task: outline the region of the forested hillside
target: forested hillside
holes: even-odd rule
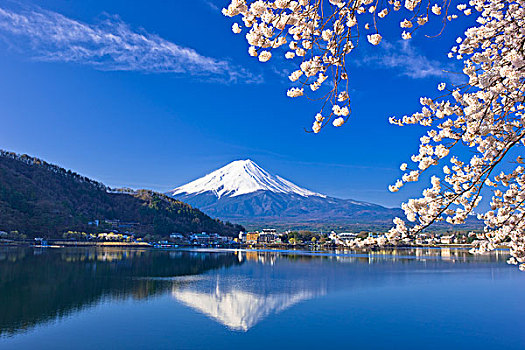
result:
[[[140,235],[152,234],[164,237],[172,232],[185,233],[207,231],[233,236],[244,229],[240,226],[215,220],[189,205],[152,191],[143,190],[127,193],[111,190],[105,185],[70,171],[36,158],[4,151],[0,151],[0,231],[17,231],[30,237],[39,236],[57,237],[67,230],[81,230],[87,232],[97,232],[105,227],[87,224],[95,220],[120,220],[126,222],[134,222],[140,224],[133,227],[133,231]]]

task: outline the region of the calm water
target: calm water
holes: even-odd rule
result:
[[[340,348],[417,349],[525,349],[525,273],[505,264],[506,255],[503,251],[476,258],[461,250],[429,249],[382,251],[364,254],[313,254],[293,252],[219,251],[167,251],[116,249],[16,249],[0,248],[0,349],[115,349],[244,348],[255,349],[336,347]]]

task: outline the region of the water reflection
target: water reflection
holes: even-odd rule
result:
[[[159,252],[150,250],[102,249],[14,249],[0,249],[0,335],[11,334],[25,330],[37,324],[63,317],[82,310],[105,299],[120,300],[128,298],[144,299],[167,292],[175,285],[182,285],[189,281],[164,279],[176,276],[195,275],[213,269],[240,264],[232,254],[196,254],[180,252],[173,253]]]
[[[138,301],[168,294],[177,302],[205,315],[232,330],[248,331],[263,320],[302,302],[341,290],[349,291],[380,286],[392,280],[401,281],[416,270],[434,273],[441,270],[464,269],[502,266],[508,254],[500,251],[484,256],[471,256],[466,250],[450,249],[420,249],[380,250],[369,252],[342,251],[305,253],[284,251],[167,251],[110,248],[106,249],[41,249],[0,248],[0,335],[12,335],[50,321],[74,314],[103,301],[118,301],[131,298]]]
[[[244,251],[236,252],[239,262],[250,262],[256,264],[248,264],[239,269],[213,272],[206,275],[210,278],[183,286],[173,286],[172,295],[175,299],[196,310],[203,313],[222,324],[233,330],[247,331],[269,315],[278,313],[300,302],[326,293],[326,285],[322,278],[314,280],[303,275],[294,269],[294,278],[290,278],[290,270],[281,268],[273,269],[263,265],[273,266],[286,255],[272,252]]]
[[[299,291],[287,294],[282,293],[278,293],[266,295],[232,289],[221,290],[224,287],[217,283],[215,290],[209,291],[201,291],[190,288],[184,289],[174,288],[172,295],[179,301],[190,307],[207,315],[233,330],[238,330],[247,331],[267,316],[284,310],[303,300],[310,299],[316,296],[316,291]]]
[[[364,286],[379,285],[392,278],[388,273],[406,271],[405,266],[412,270],[417,266],[431,269],[444,268],[451,263],[465,263],[476,262],[476,264],[503,261],[506,254],[501,252],[479,257],[470,255],[466,250],[450,249],[443,250],[435,249],[387,249],[368,252],[345,251],[325,252],[253,251],[239,251],[235,253],[239,261],[249,263],[236,269],[222,270],[207,273],[207,278],[181,286],[173,286],[172,296],[177,300],[233,330],[247,331],[268,316],[285,310],[300,302],[327,294],[328,292],[344,289],[355,289]],[[377,265],[370,269],[366,267],[373,264]]]

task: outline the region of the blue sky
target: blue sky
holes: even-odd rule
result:
[[[283,75],[295,68],[280,58],[263,64],[248,56],[245,37],[234,35],[230,29],[233,21],[221,15],[220,10],[228,0],[161,1],[57,0],[15,2],[0,0],[0,148],[34,155],[110,185],[166,191],[190,181],[234,160],[250,158],[265,168],[312,190],[343,198],[352,198],[392,206],[418,194],[424,184],[410,184],[394,195],[386,189],[401,173],[398,166],[416,152],[423,129],[416,127],[399,127],[388,124],[388,117],[418,111],[420,96],[437,96],[437,83],[450,80],[441,70],[458,68],[456,63],[446,58],[447,49],[453,45],[460,24],[451,24],[444,35],[436,39],[422,39],[423,32],[410,42],[398,42],[400,31],[397,22],[385,25],[384,45],[376,48],[363,41],[352,59],[350,74],[353,113],[349,122],[340,128],[327,127],[319,134],[307,133],[318,107],[304,99],[291,99],[285,96],[290,84]],[[114,35],[120,40],[92,41],[93,34]],[[135,51],[126,50],[126,45],[135,45]]]

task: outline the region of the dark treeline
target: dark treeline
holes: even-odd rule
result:
[[[112,190],[103,184],[33,157],[0,150],[0,231],[17,231],[30,237],[42,236],[51,237],[60,237],[66,230],[75,230],[95,233],[107,228],[87,224],[95,220],[116,220],[139,223],[133,230],[139,236],[148,234],[160,236],[166,236],[173,232],[185,233],[206,231],[235,236],[243,227],[213,219],[194,207],[153,191],[141,190],[124,193]]]

